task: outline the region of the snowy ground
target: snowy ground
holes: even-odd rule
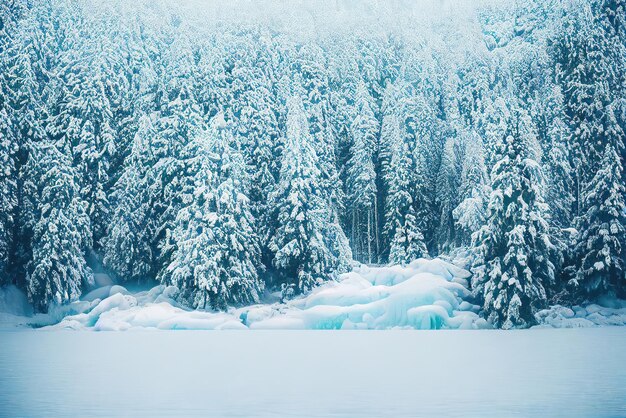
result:
[[[175,288],[161,286],[132,294],[120,286],[104,286],[89,293],[80,300],[69,305],[52,309],[49,315],[28,316],[28,307],[24,297],[14,289],[4,292],[5,310],[0,296],[0,311],[11,312],[0,315],[0,321],[6,329],[18,326],[51,326],[55,329],[123,330],[136,329],[372,329],[406,328],[423,329],[456,328],[469,329],[488,328],[488,324],[477,315],[478,308],[466,302],[469,273],[441,260],[427,260],[421,259],[407,266],[373,267],[362,266],[341,277],[339,281],[325,284],[304,297],[284,303],[264,304],[235,309],[222,313],[189,310],[175,303]]]
[[[224,329],[390,329],[398,328],[419,329],[481,329],[491,327],[477,315],[478,307],[467,302],[469,273],[445,261],[420,259],[405,267],[397,266],[373,267],[361,266],[342,276],[339,281],[325,284],[304,297],[284,303],[269,303],[235,309],[223,313],[189,310],[176,303],[174,288],[162,286],[132,293],[123,287],[114,285],[105,285],[83,296],[81,300],[68,305],[54,308],[46,315],[33,315],[23,294],[13,287],[0,290],[0,329],[13,329],[21,327],[45,327],[49,329],[65,329],[106,331],[110,330],[177,329],[195,330]],[[554,306],[536,314],[541,327],[573,328],[626,324],[626,302],[612,300],[600,305],[570,308]]]
[[[0,417],[158,417],[163,416],[186,417],[446,417],[626,417],[626,327],[604,327],[588,329],[540,329],[517,331],[358,331],[336,332],[305,331],[207,332],[143,332],[105,333],[27,330],[0,332]]]

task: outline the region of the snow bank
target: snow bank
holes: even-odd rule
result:
[[[452,328],[474,329],[488,327],[487,323],[477,316],[477,307],[462,301],[469,294],[467,281],[469,273],[441,260],[430,260],[420,259],[407,266],[372,267],[362,266],[342,276],[338,282],[328,283],[314,290],[304,298],[293,300],[284,305],[261,306],[244,309],[241,316],[244,324],[254,329],[295,328],[300,329],[383,329],[396,328],[429,329]]]
[[[239,320],[230,314],[199,311],[191,311],[179,306],[175,300],[177,289],[173,287],[157,286],[147,291],[130,294],[123,286],[109,286],[93,291],[86,295],[83,307],[78,313],[66,316],[58,324],[48,327],[48,329],[91,329],[99,331],[112,331],[135,329],[242,329],[246,328]]]
[[[135,329],[372,329],[408,328],[417,329],[461,328],[466,329],[487,328],[488,324],[477,315],[477,307],[462,300],[470,293],[467,289],[469,273],[441,260],[428,260],[420,259],[407,266],[369,267],[365,266],[357,267],[353,272],[342,275],[338,281],[326,283],[305,296],[285,303],[257,305],[230,310],[224,313],[188,310],[176,302],[176,289],[172,287],[158,286],[148,291],[131,294],[121,286],[108,286],[95,290],[84,296],[82,301],[70,304],[75,312],[62,318],[59,323],[47,329],[131,330]]]
[[[467,302],[469,272],[439,259],[431,260],[419,259],[407,266],[358,267],[335,282],[329,282],[315,289],[306,296],[283,303],[270,303],[231,309],[227,312],[193,311],[176,302],[177,289],[173,287],[157,286],[149,290],[133,293],[121,286],[109,285],[97,289],[83,296],[82,300],[63,306],[53,307],[47,315],[33,315],[24,295],[12,286],[0,290],[0,328],[30,327],[45,327],[49,329],[127,330],[152,329],[182,330],[245,329],[389,329],[396,328],[419,329],[473,329],[490,328],[489,324],[478,316],[478,307]],[[586,327],[626,324],[626,301],[601,301],[604,306],[596,305],[570,308],[555,306],[537,313],[538,327]]]
[[[592,304],[584,307],[580,306],[575,306],[571,308],[558,305],[537,312],[535,316],[539,324],[537,327],[542,328],[577,328],[603,326],[621,326],[626,325],[626,301],[614,300],[601,301],[605,306],[601,306],[597,304]]]

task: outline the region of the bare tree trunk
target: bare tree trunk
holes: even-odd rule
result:
[[[353,208],[352,213],[352,229],[351,233],[352,239],[352,244],[355,258],[358,260],[358,244],[356,238],[356,212]]]
[[[368,254],[368,264],[372,264],[372,253],[371,244],[372,240],[371,231],[371,217],[372,212],[371,209],[368,209],[367,230],[367,234]]]
[[[376,197],[374,200],[374,217],[375,239],[376,260],[379,265],[381,261],[380,258],[380,253],[379,234],[379,230],[378,205]]]

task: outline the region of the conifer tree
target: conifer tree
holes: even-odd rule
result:
[[[491,186],[493,190],[489,200],[486,223],[477,234],[478,256],[474,266],[473,289],[483,301],[484,314],[494,326],[503,328],[526,327],[535,323],[534,310],[545,305],[546,299],[545,287],[554,282],[554,266],[551,260],[553,249],[548,233],[547,206],[543,200],[541,183],[542,179],[541,169],[532,152],[535,139],[530,118],[518,109],[508,123],[509,129],[499,145],[498,159],[491,172]]]
[[[386,204],[386,221],[385,230],[390,243],[389,263],[406,264],[418,258],[427,256],[428,252],[424,243],[424,238],[417,222],[417,216],[411,194],[411,174],[413,163],[408,147],[403,136],[399,136],[392,148],[387,182],[389,187]]]
[[[487,201],[489,196],[487,172],[486,171],[482,138],[474,132],[473,132],[466,141],[465,151],[462,168],[459,191],[461,201],[453,212],[453,216],[458,227],[461,238],[461,243],[465,245],[470,245],[472,235],[480,229],[485,222]]]
[[[578,254],[582,255],[579,269],[571,284],[582,290],[587,296],[597,296],[611,292],[616,293],[622,298],[626,293],[626,206],[624,198],[624,181],[621,176],[622,169],[619,155],[612,145],[608,145],[600,165],[600,169],[583,192],[584,200],[584,207],[588,208],[586,213],[579,220],[580,235],[576,249]]]
[[[374,212],[376,203],[376,176],[371,148],[371,142],[363,130],[359,129],[353,134],[354,142],[351,150],[352,156],[348,163],[348,175],[347,186],[351,193],[347,197],[352,214],[351,218],[351,238],[357,259],[371,263],[374,255],[372,246],[375,242],[375,236],[376,221]]]
[[[85,260],[85,251],[91,246],[90,223],[82,202],[70,160],[53,146],[43,144],[33,146],[27,168],[35,211],[35,222],[33,226],[32,249],[32,257],[27,268],[27,293],[36,310],[44,312],[53,304],[66,303],[77,299],[80,295],[83,286],[93,284],[93,276]]]
[[[183,207],[177,214],[171,239],[173,247],[171,261],[160,276],[164,283],[174,285],[180,289],[183,300],[197,308],[225,309],[229,305],[258,303],[263,286],[258,274],[260,249],[253,227],[254,220],[250,212],[249,201],[244,190],[246,167],[242,154],[235,148],[232,135],[221,113],[212,121],[208,132],[193,139],[184,149],[182,155],[185,161],[185,172],[194,185],[183,191]]]
[[[150,174],[156,160],[150,146],[150,139],[156,135],[155,129],[149,116],[144,115],[139,122],[139,128],[134,138],[132,148],[122,173],[116,184],[109,200],[113,206],[112,217],[115,221],[108,226],[103,248],[103,264],[107,268],[123,282],[136,282],[154,278],[158,272],[157,265],[156,220],[154,216],[155,189]]]
[[[288,101],[287,128],[279,180],[276,190],[270,195],[270,199],[275,227],[269,239],[269,247],[274,255],[272,262],[277,278],[277,284],[284,284],[287,294],[291,292],[300,293],[308,291],[314,286],[332,277],[338,272],[341,260],[333,251],[337,237],[327,235],[328,228],[326,224],[333,221],[320,187],[321,174],[318,165],[318,157],[312,145],[307,120],[301,100],[298,96],[292,96]]]
[[[8,278],[7,270],[9,263],[9,254],[12,242],[15,238],[13,235],[14,221],[13,217],[14,211],[17,205],[17,187],[16,180],[17,174],[14,160],[16,148],[15,144],[11,142],[9,135],[9,129],[8,125],[10,122],[7,113],[0,106],[0,206],[2,209],[0,212],[0,286],[6,282]]]

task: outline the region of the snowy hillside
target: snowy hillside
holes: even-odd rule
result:
[[[0,4],[0,287],[20,290],[35,313],[52,315],[62,305],[85,314],[74,319],[80,326],[104,324],[109,312],[140,313],[161,294],[175,310],[219,311],[245,326],[344,327],[469,327],[485,325],[472,314],[503,330],[539,325],[537,314],[553,305],[573,306],[626,297],[626,6],[623,0],[554,0],[504,1],[193,0],[14,0]],[[78,301],[97,286],[98,275],[108,275],[127,289],[159,286],[151,293],[107,297],[98,308]],[[423,272],[417,259],[444,259],[465,250],[471,279]],[[397,268],[359,269],[348,275],[354,262],[365,265],[410,265],[402,282],[388,282]],[[265,295],[279,292],[286,305],[258,307]],[[133,318],[110,321],[110,328],[132,326]],[[478,309],[461,304],[468,291]]]

